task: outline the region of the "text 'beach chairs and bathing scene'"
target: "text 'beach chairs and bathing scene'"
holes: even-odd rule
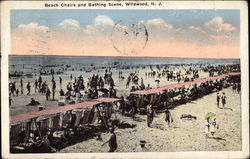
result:
[[[109,10],[55,10],[11,10],[11,49],[12,53],[9,57],[9,146],[10,153],[73,153],[106,152],[167,152],[190,151],[238,151],[242,149],[241,83],[241,71],[239,47],[240,15],[238,10]]]

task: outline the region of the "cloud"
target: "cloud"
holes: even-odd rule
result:
[[[33,22],[32,22],[28,24],[19,24],[17,28],[12,30],[11,35],[12,52],[15,53],[28,54],[32,54],[36,53],[43,54],[47,52],[48,51],[48,47],[50,44],[51,35],[52,31],[49,27]]]
[[[71,19],[67,19],[63,20],[60,24],[59,22],[59,27],[62,29],[76,30],[80,29],[80,24],[77,20]]]
[[[94,27],[100,30],[102,30],[111,29],[115,24],[112,19],[107,16],[104,15],[100,15],[96,17],[94,21]]]
[[[86,25],[86,26],[83,30],[84,33],[89,34],[93,34],[98,31],[97,30],[93,25]]]
[[[190,39],[190,42],[194,42],[197,43],[201,45],[218,45],[219,43],[228,44],[234,44],[239,43],[239,33],[237,32],[237,28],[235,27],[231,24],[224,23],[223,18],[221,17],[215,17],[209,21],[205,22],[200,26],[189,26],[187,30],[185,30],[185,34],[188,39]]]
[[[171,24],[167,24],[163,19],[158,18],[156,19],[151,19],[146,22],[146,25],[151,28],[167,30],[173,29],[173,26]]]
[[[204,27],[214,32],[230,32],[236,30],[236,29],[233,25],[224,23],[223,18],[221,17],[216,17],[211,20],[211,21],[204,23]]]
[[[28,32],[33,31],[37,31],[42,32],[40,31],[45,32],[50,30],[50,28],[48,27],[43,25],[39,25],[39,24],[35,22],[31,22],[28,24],[22,24],[18,25],[17,29],[21,31],[30,31]]]
[[[106,36],[106,35],[111,33],[111,31],[115,24],[113,20],[107,16],[103,15],[100,15],[96,17],[95,18],[92,24],[88,25],[86,25],[83,29],[83,33],[87,36],[92,36],[94,39],[94,36]]]
[[[191,30],[202,33],[202,34],[206,34],[206,31],[203,30],[199,27],[195,26],[191,26],[187,28],[190,30]]]
[[[149,36],[149,40],[170,42],[175,40],[175,37],[179,35],[180,34],[180,30],[179,28],[175,28],[172,24],[167,23],[167,22],[160,18],[156,18],[154,19],[150,19],[146,21],[141,21],[146,27],[148,31]]]
[[[11,34],[12,52],[16,54],[34,54],[34,50],[41,54],[84,55],[107,55],[107,53],[115,55],[121,55],[113,47],[113,43],[111,40],[111,31],[115,24],[115,22],[109,17],[104,15],[100,15],[95,17],[91,24],[83,26],[76,20],[72,19],[66,19],[59,23],[57,28],[50,28],[47,26],[32,22],[28,24],[21,24],[15,29],[13,29]],[[216,17],[198,26],[194,25],[186,27],[182,27],[178,28],[160,18],[151,19],[144,21],[139,21],[138,24],[141,23],[145,25],[149,35],[147,44],[145,48],[142,52],[147,56],[155,56],[154,53],[158,53],[164,56],[177,57],[175,56],[198,57],[215,57],[219,56],[224,57],[238,57],[239,39],[239,34],[237,30],[233,25],[225,23],[221,17]],[[129,40],[125,39],[123,43],[119,43],[123,46],[128,46],[136,49],[141,44],[139,40]],[[121,25],[119,26],[123,28],[123,30],[130,31],[129,26]],[[212,55],[212,52],[219,52],[218,55]]]

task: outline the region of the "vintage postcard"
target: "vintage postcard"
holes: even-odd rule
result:
[[[9,158],[192,158],[249,158],[249,113],[248,24],[247,2],[241,1],[179,1],[23,1],[3,1],[1,5],[1,98],[2,158]]]

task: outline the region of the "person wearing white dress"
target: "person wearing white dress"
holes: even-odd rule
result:
[[[213,137],[217,129],[219,129],[219,127],[216,121],[216,118],[208,118],[205,123],[205,129],[206,137]]]

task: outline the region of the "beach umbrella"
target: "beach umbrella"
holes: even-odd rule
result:
[[[215,117],[216,117],[216,114],[211,112],[208,112],[205,117],[206,121],[208,118]]]
[[[156,80],[154,81],[158,83],[161,81],[158,79]]]

